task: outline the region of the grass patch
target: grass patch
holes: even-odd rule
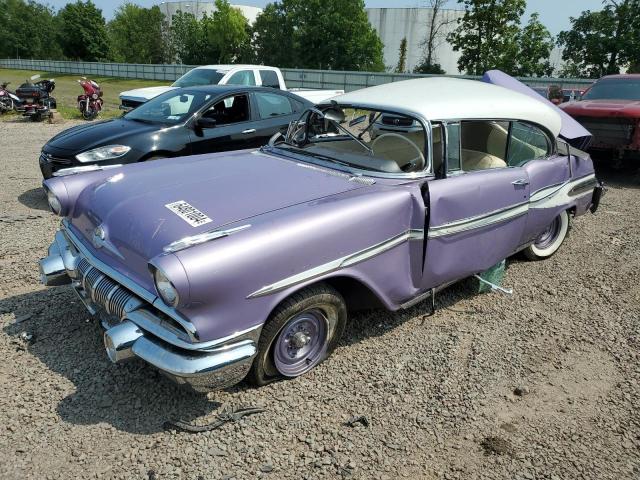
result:
[[[83,89],[77,81],[81,77],[77,75],[59,74],[47,72],[8,69],[0,68],[0,82],[7,81],[11,82],[8,88],[14,92],[26,79],[35,74],[40,74],[43,79],[55,78],[56,87],[52,95],[56,98],[58,110],[65,119],[82,119],[82,115],[77,108],[77,96],[83,93]],[[97,82],[103,90],[103,110],[98,118],[113,118],[123,114],[118,108],[120,103],[119,94],[123,91],[152,86],[170,85],[170,82],[147,80],[125,79],[110,77],[92,77],[86,77]]]

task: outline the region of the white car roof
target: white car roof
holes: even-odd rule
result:
[[[365,108],[384,110],[422,117],[430,121],[447,121],[471,119],[500,119],[521,120],[538,124],[546,128],[557,137],[561,129],[561,116],[550,107],[532,97],[498,86],[478,81],[443,77],[445,78],[422,78],[390,83],[358,90],[332,98],[339,104],[357,106]]]
[[[224,71],[229,71],[233,69],[240,68],[255,68],[275,70],[275,68],[261,65],[241,64],[221,64],[217,65],[207,65],[196,67],[196,69],[202,69]]]

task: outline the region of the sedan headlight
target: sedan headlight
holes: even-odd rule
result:
[[[179,302],[179,298],[178,293],[176,289],[172,283],[167,277],[160,269],[156,268],[154,271],[154,280],[156,289],[158,293],[164,302],[168,305],[172,307],[176,307]]]
[[[56,195],[50,190],[47,190],[47,198],[49,206],[53,213],[59,216],[62,209],[62,206],[60,201]]]
[[[131,147],[123,145],[110,145],[101,147],[78,154],[76,158],[79,162],[83,163],[98,162],[118,158],[123,156],[131,150]]]

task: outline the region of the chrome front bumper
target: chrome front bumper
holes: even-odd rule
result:
[[[101,311],[104,329],[104,343],[109,358],[115,363],[137,357],[152,365],[177,383],[186,385],[197,391],[203,392],[225,388],[241,381],[247,375],[257,351],[256,347],[260,329],[251,329],[222,339],[205,342],[196,342],[178,323],[152,305],[157,302],[141,298],[103,271],[101,262],[91,256],[69,230],[59,230],[49,248],[48,256],[39,261],[42,284],[48,285],[62,285],[71,283],[72,287],[91,314]]]

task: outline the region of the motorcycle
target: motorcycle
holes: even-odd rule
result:
[[[21,99],[12,92],[6,89],[10,82],[4,82],[0,84],[0,115],[4,114],[13,110],[21,105]]]
[[[82,115],[85,120],[91,120],[95,119],[102,108],[103,102],[102,97],[103,93],[98,83],[83,77],[78,81],[84,90],[84,94],[77,97],[78,107]]]
[[[39,80],[40,75],[34,75],[17,89],[16,93],[22,103],[16,110],[33,121],[38,121],[49,115],[51,110],[57,108],[56,99],[51,94],[55,87],[55,79]]]

